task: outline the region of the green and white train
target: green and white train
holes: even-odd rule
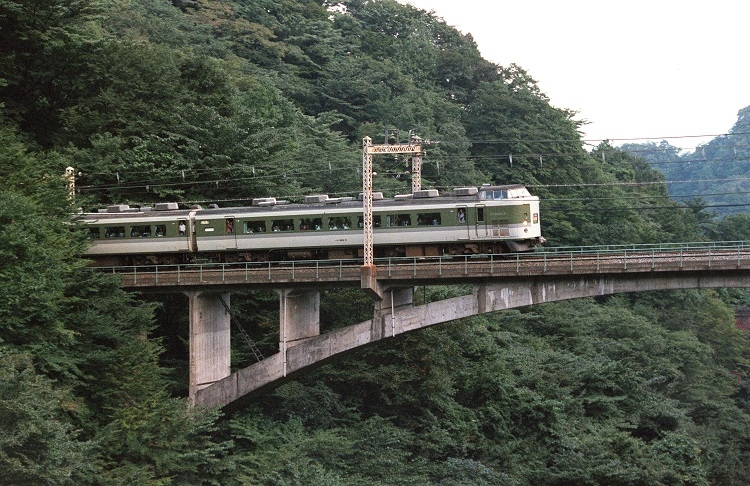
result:
[[[306,196],[304,204],[291,204],[271,198],[254,199],[251,207],[221,208],[214,207],[181,209],[176,203],[161,203],[149,208],[131,208],[125,205],[115,205],[95,213],[83,213],[80,218],[89,229],[92,242],[88,254],[95,264],[103,266],[184,263],[198,261],[228,262],[309,259],[354,259],[362,257],[364,243],[363,224],[363,203],[353,198],[329,198],[325,196]],[[437,190],[425,190],[387,200],[379,192],[373,195],[373,245],[375,257],[463,255],[529,251],[544,242],[540,228],[539,198],[533,195],[522,185],[485,186],[479,187],[457,188],[449,195],[439,195]]]

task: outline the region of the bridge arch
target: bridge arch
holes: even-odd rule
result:
[[[382,292],[383,300],[376,303],[373,319],[306,339],[291,347],[284,347],[281,352],[236,372],[196,392],[191,398],[193,404],[200,406],[234,408],[240,406],[249,398],[295,373],[346,352],[407,332],[475,315],[551,302],[587,297],[660,290],[714,288],[750,288],[750,271],[738,269],[719,272],[671,272],[522,277],[491,280],[475,284],[471,294],[417,306],[410,305],[413,287],[389,287]]]

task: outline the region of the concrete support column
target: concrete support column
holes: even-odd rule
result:
[[[280,298],[280,321],[279,348],[283,358],[283,377],[287,372],[287,349],[313,337],[320,335],[320,294],[318,290],[295,289],[282,289],[277,291]]]
[[[229,307],[230,301],[230,293],[214,293],[195,291],[188,291],[190,317],[189,346],[189,397],[194,397],[196,392],[230,375],[231,371],[230,329],[231,317],[221,300]]]
[[[285,343],[290,346],[298,344],[302,341],[320,335],[320,293],[316,290],[292,289],[283,289],[278,291],[280,298],[280,344]]]
[[[387,288],[382,290],[382,300],[375,301],[374,306],[374,314],[372,334],[374,338],[380,339],[386,337],[391,337],[403,331],[395,319],[395,313],[406,308],[412,307],[413,301],[414,287],[400,287],[398,288]]]

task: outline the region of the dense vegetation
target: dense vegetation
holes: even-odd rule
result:
[[[648,161],[652,166],[664,174],[668,182],[667,186],[671,196],[678,200],[695,207],[702,207],[716,214],[729,217],[723,224],[741,228],[740,231],[746,231],[749,225],[747,195],[750,190],[750,181],[748,180],[750,156],[750,106],[739,110],[737,122],[726,134],[717,137],[708,142],[688,151],[682,151],[665,140],[657,144],[653,142],[624,144],[621,148]]]
[[[603,143],[590,153],[583,149],[574,112],[553,107],[528,73],[518,66],[500,67],[482,59],[471,37],[457,32],[435,16],[389,0],[141,0],[1,0],[0,5],[0,435],[0,461],[3,484],[468,484],[546,485],[590,484],[741,485],[750,477],[750,397],[747,337],[734,328],[733,309],[749,302],[740,290],[671,292],[582,300],[484,316],[395,338],[300,376],[230,417],[216,411],[188,409],[184,399],[186,315],[178,295],[153,300],[124,293],[110,277],[92,272],[80,257],[87,242],[70,223],[69,213],[111,202],[136,204],[158,202],[241,204],[253,197],[280,196],[293,199],[309,193],[357,194],[362,136],[379,137],[392,127],[430,139],[422,185],[440,188],[479,183],[524,183],[543,198],[543,229],[552,246],[748,238],[749,225],[737,219],[715,220],[701,202],[676,202],[668,196],[663,175],[638,156]],[[232,299],[245,325],[267,352],[275,352],[278,319],[274,296],[252,293]],[[354,290],[324,293],[321,314],[326,329],[370,318],[369,299]],[[407,192],[410,185],[404,159],[380,158],[375,186],[386,193]],[[465,289],[430,288],[418,293],[420,299],[440,299]],[[61,173],[75,166],[77,194],[71,201]],[[250,361],[240,342],[233,354],[236,367]]]

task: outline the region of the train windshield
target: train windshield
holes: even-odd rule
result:
[[[525,187],[517,187],[519,188],[505,189],[487,189],[481,191],[479,199],[488,200],[498,200],[518,198],[528,197],[531,195]]]

